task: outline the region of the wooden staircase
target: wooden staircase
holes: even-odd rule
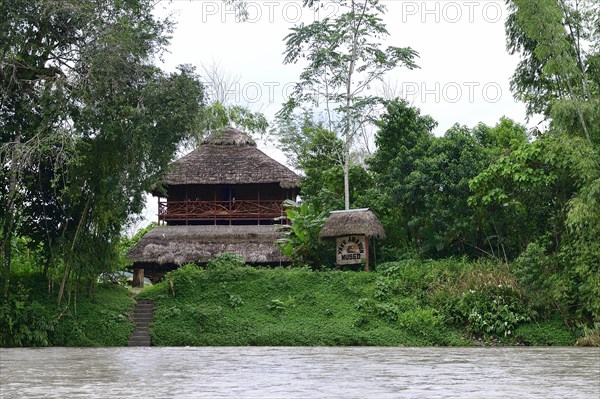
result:
[[[136,326],[132,334],[129,338],[128,343],[128,347],[139,346],[151,346],[151,338],[149,334],[149,324],[152,322],[153,318],[154,303],[152,301],[142,300],[137,302],[134,312],[134,319]]]

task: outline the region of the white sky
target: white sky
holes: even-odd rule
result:
[[[507,14],[504,1],[436,1],[382,0],[388,9],[384,19],[391,37],[385,44],[403,47],[410,46],[421,54],[416,63],[421,67],[412,71],[400,68],[389,73],[386,80],[397,89],[397,94],[421,109],[422,114],[429,114],[440,123],[434,134],[441,135],[456,122],[471,127],[480,122],[493,126],[503,115],[525,124],[525,105],[515,101],[509,89],[509,80],[519,60],[517,56],[508,56],[505,43],[504,24]],[[168,52],[163,57],[165,70],[173,71],[177,65],[186,63],[198,66],[218,63],[224,72],[240,77],[240,83],[231,93],[231,102],[263,112],[269,119],[278,111],[291,84],[297,80],[301,70],[300,65],[283,65],[284,38],[291,27],[300,22],[308,23],[317,18],[336,15],[339,10],[334,1],[322,0],[323,7],[317,15],[312,9],[301,8],[302,0],[248,0],[249,22],[237,22],[233,9],[221,0],[161,0],[154,9],[158,17],[171,16],[176,25]],[[156,198],[150,198],[142,226],[156,218]],[[281,162],[285,162],[281,155],[270,146],[258,146]]]

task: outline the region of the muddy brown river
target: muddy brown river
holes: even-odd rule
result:
[[[600,398],[600,348],[486,348],[308,347],[195,347],[191,348],[74,348],[0,349],[0,395],[1,399],[22,398],[384,398]]]

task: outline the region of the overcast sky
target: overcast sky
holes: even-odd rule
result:
[[[509,80],[519,60],[518,56],[510,56],[506,51],[504,25],[507,14],[504,1],[423,1],[383,0],[388,9],[384,19],[390,34],[389,40],[384,44],[402,47],[410,46],[419,53],[417,70],[398,69],[389,73],[386,79],[399,95],[421,109],[422,113],[431,115],[440,124],[434,134],[441,135],[456,122],[471,127],[480,122],[493,125],[504,115],[525,124],[525,106],[515,101],[509,89]],[[246,106],[271,118],[278,110],[301,71],[301,65],[283,65],[284,38],[291,27],[302,22],[308,23],[316,19],[338,15],[340,11],[335,1],[321,0],[323,6],[318,12],[302,7],[302,1],[288,0],[247,1],[249,17],[247,22],[238,21],[232,7],[219,0],[163,0],[156,5],[155,12],[158,17],[170,16],[176,25],[168,52],[163,55],[163,69],[173,71],[178,64],[207,65],[215,63],[226,73],[239,76],[240,82],[230,93],[229,102]],[[156,199],[152,199],[146,212],[146,220],[156,220]],[[282,162],[281,154],[263,144],[261,148]]]

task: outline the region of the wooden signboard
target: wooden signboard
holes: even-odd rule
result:
[[[339,265],[344,265],[359,264],[363,262],[367,262],[368,252],[368,243],[364,235],[353,235],[349,236],[336,237],[336,263]]]

